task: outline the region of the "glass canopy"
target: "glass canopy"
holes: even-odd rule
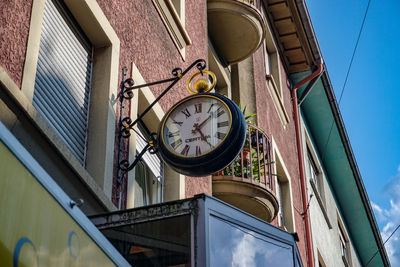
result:
[[[91,220],[129,262],[134,266],[172,266],[176,267],[203,266],[240,266],[303,267],[296,244],[296,235],[286,232],[217,199],[206,195],[198,195],[193,198],[154,205],[100,215],[92,216]]]

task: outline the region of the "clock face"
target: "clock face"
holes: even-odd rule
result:
[[[212,151],[220,145],[225,139],[231,127],[232,121],[232,115],[227,105],[216,97],[210,96],[205,97],[200,95],[189,98],[174,108],[167,116],[162,129],[162,139],[168,150],[179,157],[190,157],[190,158],[202,156]]]

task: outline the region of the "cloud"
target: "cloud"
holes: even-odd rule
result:
[[[390,201],[390,208],[386,209],[381,207],[375,203],[371,202],[372,207],[379,221],[383,227],[381,231],[382,240],[385,242],[393,232],[400,223],[400,165],[399,165],[397,174],[385,187],[384,193],[389,197]],[[400,266],[400,228],[390,239],[385,245],[386,251],[388,255],[392,266]]]
[[[382,222],[386,222],[387,220],[387,211],[383,209],[378,205],[371,201],[371,205],[373,210],[374,210],[375,214],[378,218],[379,221]]]
[[[255,266],[255,259],[256,251],[252,248],[257,248],[257,246],[254,246],[255,238],[249,235],[244,235],[234,250],[233,254],[232,265],[232,266],[236,267],[245,266]]]
[[[231,267],[257,266],[293,266],[293,255],[292,248],[288,245],[281,243],[260,235],[251,231],[236,230],[234,243],[235,245],[232,252],[232,256]]]

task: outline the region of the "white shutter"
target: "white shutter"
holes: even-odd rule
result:
[[[48,121],[51,126],[79,161],[84,165],[86,156],[87,131],[89,112],[89,103],[92,72],[92,46],[84,34],[65,7],[57,0],[46,0],[45,5],[41,36],[37,70],[33,100],[33,105],[44,118]]]
[[[151,154],[148,150],[143,156],[142,158],[151,171],[157,178],[159,182],[162,182],[163,170],[162,166],[163,166],[161,161],[159,157],[155,154]],[[143,150],[147,143],[139,136],[137,134],[136,136],[136,147],[137,153],[139,153]],[[141,132],[138,128],[138,132],[142,135],[141,136],[145,136],[142,131]]]

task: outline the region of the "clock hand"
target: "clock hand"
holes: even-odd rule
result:
[[[192,133],[194,133],[198,132],[200,134],[201,138],[201,140],[205,141],[211,148],[212,146],[212,144],[208,142],[207,138],[206,137],[202,132],[200,129],[199,125],[196,123],[194,124],[195,130],[192,130]]]
[[[206,122],[211,118],[211,115],[205,119],[202,123],[198,124],[198,127],[199,129],[203,127]]]
[[[211,118],[211,115],[202,122],[200,124],[196,123],[192,126],[196,129],[192,130],[192,133],[196,133],[199,129],[203,127],[206,122]]]

